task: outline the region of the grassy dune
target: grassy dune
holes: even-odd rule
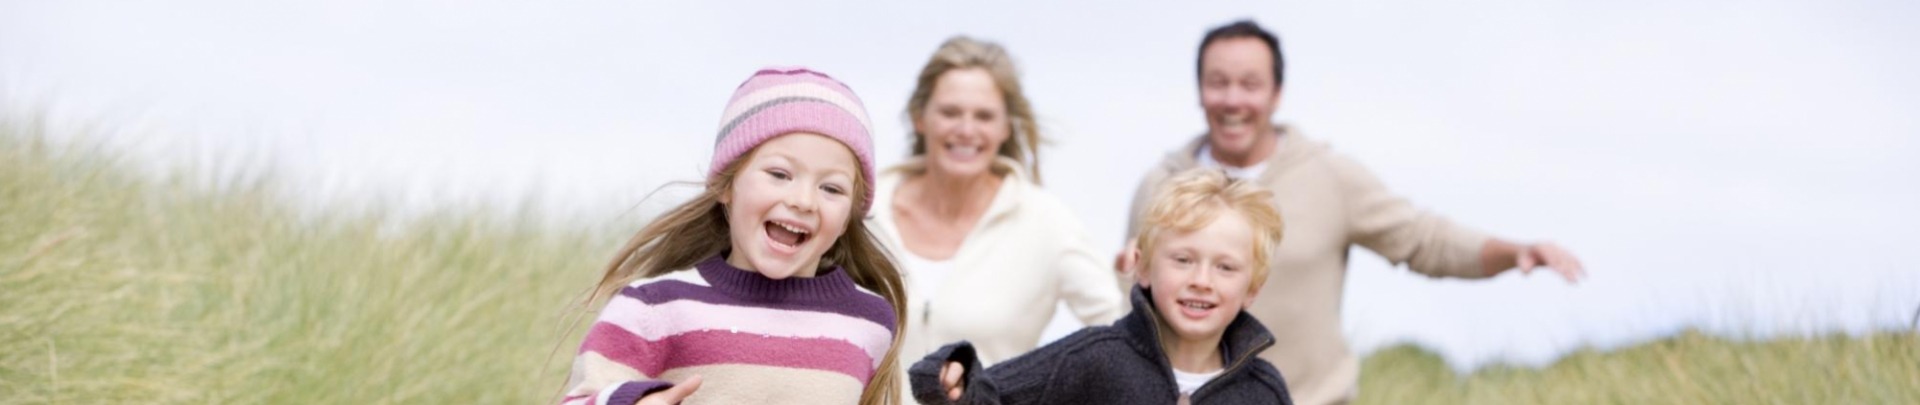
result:
[[[0,403],[538,403],[559,390],[573,347],[548,355],[561,341],[569,305],[595,276],[616,239],[581,231],[544,228],[531,218],[501,219],[475,212],[445,212],[399,223],[390,215],[366,212],[311,215],[293,212],[265,181],[238,179],[217,182],[143,174],[111,152],[49,145],[34,128],[6,125],[0,134]]]
[[[558,229],[528,215],[506,219],[480,210],[452,210],[405,220],[367,209],[296,213],[269,180],[239,178],[213,181],[188,175],[150,175],[111,151],[49,144],[36,127],[0,121],[0,403],[543,403],[559,389],[577,334],[566,334],[571,301],[585,288],[623,230]],[[1685,333],[1672,338],[1611,353],[1579,352],[1543,370],[1495,367],[1463,377],[1450,372],[1438,358],[1415,347],[1391,348],[1367,357],[1361,397],[1366,403],[1920,403],[1920,338],[1907,334],[1738,342]]]
[[[1437,355],[1414,346],[1399,346],[1376,351],[1363,361],[1360,404],[1400,404],[1421,403],[1454,404],[1633,403],[1686,404],[1920,404],[1920,336],[1913,333],[1885,333],[1862,337],[1830,336],[1750,342],[1737,341],[1690,332],[1611,352],[1580,351],[1563,358],[1544,369],[1491,366],[1463,376],[1452,372]]]

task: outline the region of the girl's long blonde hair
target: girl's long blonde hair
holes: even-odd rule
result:
[[[755,155],[751,149],[707,181],[702,192],[691,200],[676,207],[645,226],[616,253],[606,267],[603,277],[581,305],[588,308],[609,298],[632,280],[656,276],[688,268],[727,249],[730,245],[729,228],[720,196],[729,191],[740,168]],[[856,284],[878,294],[889,303],[895,314],[895,328],[890,347],[862,393],[860,404],[896,404],[904,402],[900,389],[898,355],[906,322],[905,290],[898,268],[863,220],[869,207],[858,207],[849,215],[847,231],[840,236],[822,258],[821,263],[826,266],[840,266]],[[862,174],[856,176],[851,196],[864,195],[873,182]]]

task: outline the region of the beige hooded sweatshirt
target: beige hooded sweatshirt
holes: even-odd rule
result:
[[[1270,273],[1249,312],[1270,329],[1277,343],[1260,355],[1280,369],[1297,404],[1313,405],[1350,401],[1357,389],[1359,365],[1343,338],[1340,314],[1349,245],[1359,245],[1384,257],[1396,265],[1405,264],[1414,271],[1435,277],[1485,278],[1478,255],[1488,236],[1417,208],[1406,200],[1389,192],[1372,173],[1346,157],[1333,152],[1323,143],[1304,137],[1288,126],[1276,125],[1280,142],[1255,181],[1273,191],[1285,224],[1283,238],[1271,263]],[[1150,201],[1163,183],[1177,173],[1198,166],[1197,154],[1207,137],[1203,135],[1168,155],[1144,177],[1133,200],[1128,225],[1128,236],[1137,232]]]

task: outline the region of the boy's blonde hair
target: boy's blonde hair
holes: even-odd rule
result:
[[[1135,242],[1143,261],[1152,254],[1157,239],[1166,231],[1193,232],[1211,223],[1226,209],[1234,210],[1246,218],[1254,233],[1252,251],[1253,289],[1263,284],[1269,273],[1269,262],[1283,235],[1283,220],[1275,205],[1272,191],[1252,183],[1229,178],[1223,171],[1213,168],[1195,168],[1177,174],[1152,199]]]

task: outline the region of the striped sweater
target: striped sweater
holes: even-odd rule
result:
[[[641,397],[696,374],[703,376],[703,384],[683,403],[801,403],[848,404],[857,402],[865,385],[889,349],[896,326],[894,309],[881,297],[858,286],[838,267],[811,278],[772,279],[727,264],[723,254],[699,263],[695,267],[633,282],[610,299],[588,332],[575,359],[563,404],[633,404]]]

